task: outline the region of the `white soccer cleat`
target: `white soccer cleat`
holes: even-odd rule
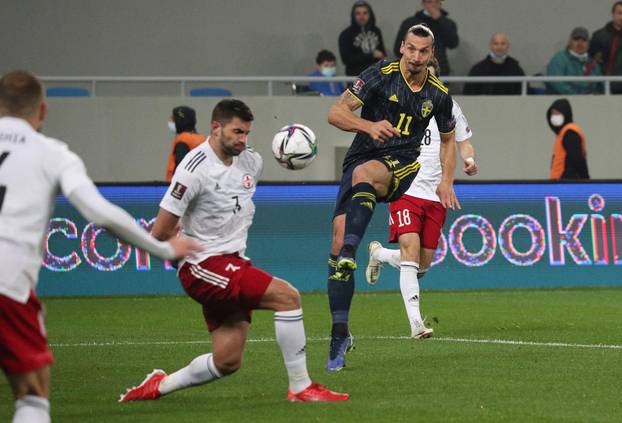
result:
[[[382,247],[381,243],[377,241],[371,241],[368,245],[368,250],[369,258],[365,273],[368,284],[375,285],[379,278],[382,266],[381,262],[373,257],[373,252]]]
[[[418,339],[423,339],[432,338],[434,330],[426,327],[423,321],[415,321],[412,325],[411,338]]]

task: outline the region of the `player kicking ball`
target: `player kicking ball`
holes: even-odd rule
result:
[[[425,132],[421,147],[421,153],[419,157],[421,168],[415,179],[406,192],[400,199],[390,204],[390,229],[389,242],[399,242],[400,250],[383,248],[379,241],[371,241],[368,246],[369,258],[366,274],[367,283],[375,284],[380,276],[381,267],[385,262],[400,270],[400,288],[411,329],[411,338],[424,339],[433,336],[433,329],[426,327],[420,313],[419,303],[420,297],[419,278],[423,277],[431,265],[446,217],[446,209],[441,203],[436,189],[442,178],[442,170],[440,158],[440,136],[436,122],[433,118]],[[463,171],[470,176],[476,175],[478,169],[474,159],[474,149],[470,141],[472,134],[467,121],[458,103],[454,99],[452,112],[456,123],[455,137],[464,165]],[[409,263],[401,262],[401,255],[405,249],[416,259]],[[429,71],[438,74],[438,63],[434,57],[430,64]]]
[[[202,306],[203,315],[212,337],[213,352],[197,356],[185,367],[169,375],[161,370],[155,370],[139,385],[121,395],[120,402],[139,400],[154,400],[178,390],[212,382],[236,372],[240,367],[251,320],[251,312],[255,309],[273,310],[277,343],[281,350],[289,379],[288,400],[294,402],[325,401],[348,401],[349,394],[334,392],[319,384],[312,382],[307,371],[305,346],[306,342],[300,296],[297,290],[287,282],[273,276],[254,266],[245,255],[247,236],[255,211],[252,199],[263,163],[260,155],[246,146],[254,116],[247,105],[240,101],[228,99],[218,103],[212,113],[210,137],[186,156],[177,168],[169,188],[162,199],[152,233],[157,239],[166,239],[175,233],[179,220],[183,235],[197,241],[203,248],[202,252],[189,257],[180,263],[178,275],[185,292]]]

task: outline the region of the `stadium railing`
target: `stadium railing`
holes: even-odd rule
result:
[[[289,86],[296,83],[321,82],[352,82],[357,78],[344,76],[334,77],[286,76],[209,76],[205,77],[193,76],[44,76],[40,78],[47,84],[64,83],[74,83],[87,84],[90,88],[91,97],[97,97],[97,84],[104,83],[137,84],[144,83],[165,83],[178,85],[178,92],[180,96],[189,96],[189,84],[207,83],[211,85],[215,83],[256,83],[265,84],[265,95],[270,96],[275,95],[275,85],[280,84],[285,84]],[[528,95],[529,84],[534,83],[557,82],[581,82],[604,83],[604,95],[611,95],[611,83],[622,82],[622,76],[527,76],[493,77],[446,76],[441,79],[448,83],[461,83],[472,82],[521,83],[521,95]]]

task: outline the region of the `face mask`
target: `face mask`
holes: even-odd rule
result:
[[[336,75],[336,67],[322,67],[320,70],[321,74],[326,77],[331,77]]]
[[[507,57],[507,54],[498,55],[494,52],[492,50],[489,54],[493,62],[498,63],[503,63]]]
[[[174,122],[170,121],[168,121],[168,127],[169,131],[173,134],[176,134],[176,126]]]
[[[587,62],[588,58],[588,52],[586,52],[581,54],[577,53],[570,49],[568,50],[570,54],[571,55],[578,59],[582,62]]]
[[[563,115],[560,114],[550,115],[550,122],[552,126],[557,127],[563,125],[565,119]]]

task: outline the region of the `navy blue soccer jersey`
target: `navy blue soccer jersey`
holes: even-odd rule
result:
[[[374,140],[366,133],[360,132],[356,135],[347,153],[343,163],[344,169],[353,162],[378,158],[388,154],[399,154],[415,161],[419,155],[421,141],[431,118],[435,117],[440,133],[450,133],[454,130],[455,124],[452,112],[453,103],[446,87],[434,76],[428,72],[425,81],[420,89],[415,91],[407,82],[400,69],[398,60],[382,60],[363,71],[357,80],[349,90],[362,104],[361,118],[374,122],[388,120],[401,134],[382,143]]]

